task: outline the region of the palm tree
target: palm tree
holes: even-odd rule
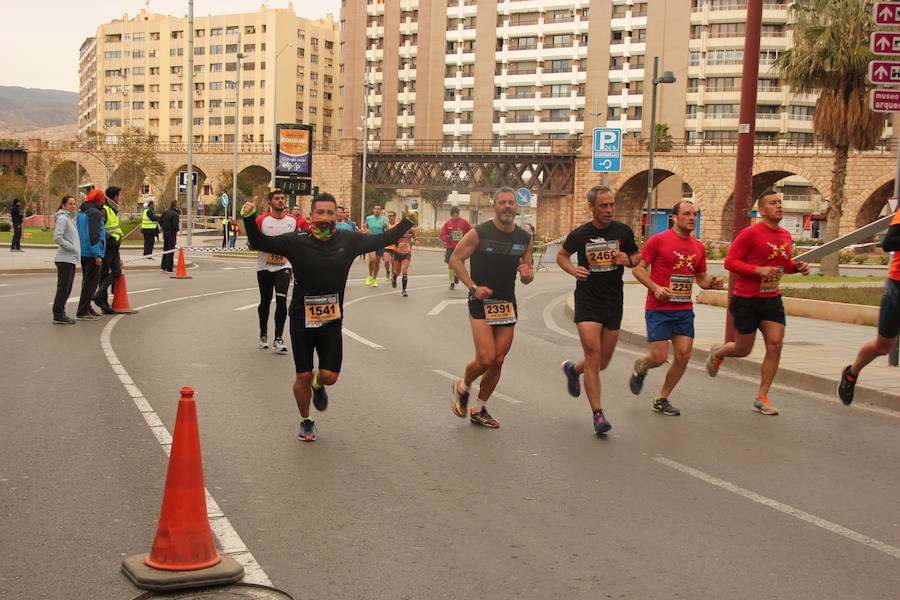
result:
[[[870,111],[867,105],[867,94],[870,88],[866,81],[868,64],[874,57],[869,48],[869,40],[874,27],[871,0],[802,0],[794,3],[791,8],[797,21],[793,47],[783,52],[773,65],[776,72],[798,93],[819,93],[813,116],[813,129],[817,138],[834,152],[832,177],[827,211],[826,241],[838,237],[843,207],[849,150],[871,150],[883,134],[886,115]],[[838,275],[838,257],[836,253],[822,259],[821,272],[827,275]]]

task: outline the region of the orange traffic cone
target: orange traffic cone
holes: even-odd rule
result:
[[[113,311],[118,314],[133,314],[139,312],[130,307],[125,280],[125,275],[123,272],[116,281],[114,292],[112,306]]]
[[[157,532],[149,554],[129,557],[122,564],[123,571],[139,587],[155,590],[167,590],[233,583],[243,576],[243,567],[230,557],[219,555],[214,545],[212,532],[208,522],[204,480],[194,390],[190,388],[182,388],[177,414],[162,506]]]
[[[171,278],[184,279],[193,278],[187,274],[184,256],[184,252],[183,248],[180,248],[179,251],[178,261],[175,275],[170,276]]]

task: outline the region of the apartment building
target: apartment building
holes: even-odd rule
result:
[[[313,125],[317,139],[332,139],[336,129],[337,52],[340,35],[338,25],[331,16],[315,21],[298,17],[289,3],[287,9],[264,9],[252,14],[194,16],[193,74],[194,78],[193,141],[199,143],[233,142],[236,122],[240,142],[271,142],[275,123],[304,123]],[[81,47],[80,66],[81,92],[80,133],[96,132],[113,142],[124,127],[139,127],[161,141],[187,142],[188,19],[143,11],[133,18],[125,17],[99,26],[95,37],[87,40]]]

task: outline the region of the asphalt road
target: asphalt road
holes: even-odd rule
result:
[[[122,557],[150,550],[167,466],[165,454],[100,347],[103,329],[125,372],[171,432],[181,386],[196,388],[207,487],[268,578],[296,598],[896,598],[900,588],[899,415],[850,407],[781,386],[770,397],[783,414],[771,419],[750,411],[756,383],[722,375],[714,380],[692,366],[671,399],[683,415],[669,418],[650,411],[650,401],[664,374],[652,372],[640,399],[628,392],[627,376],[638,349],[622,346],[603,377],[605,409],[614,428],[605,440],[593,435],[588,402],[567,396],[559,364],[581,353],[561,302],[574,283],[559,271],[540,272],[532,286],[518,286],[520,321],[491,412],[503,424],[499,430],[481,429],[453,416],[449,408],[450,376],[458,376],[473,353],[464,303],[464,290],[448,291],[439,253],[421,252],[414,259],[408,299],[382,282],[377,290],[362,285],[363,263],[354,265],[345,311],[345,327],[358,337],[344,336],[344,367],[327,412],[316,416],[320,439],[312,445],[297,442],[291,358],[256,349],[256,309],[257,295],[252,261],[201,257],[191,280],[177,281],[152,271],[128,274],[132,306],[153,304],[136,315],[67,327],[50,325],[53,275],[0,276],[5,357],[0,384],[3,432],[0,438],[1,598],[131,598],[139,594],[118,571]]]

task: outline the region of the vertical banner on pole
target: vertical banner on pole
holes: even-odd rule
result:
[[[313,134],[312,126],[297,124],[278,124],[276,131],[276,176],[310,178],[312,174]]]

